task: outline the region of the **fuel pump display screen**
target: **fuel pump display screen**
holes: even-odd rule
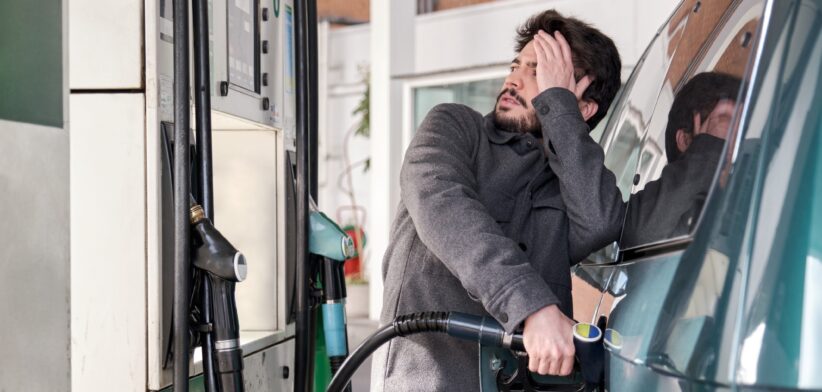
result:
[[[258,0],[228,0],[228,60],[229,82],[234,85],[259,94],[259,77],[260,61],[258,48],[259,44],[259,26],[257,20]]]

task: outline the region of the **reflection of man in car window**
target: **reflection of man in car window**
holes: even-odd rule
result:
[[[695,76],[677,93],[669,113],[665,136],[668,164],[663,170],[660,178],[645,185],[643,189],[630,197],[622,240],[623,248],[657,241],[687,234],[698,217],[714,176],[735,109],[735,100],[740,88],[740,79],[729,75],[712,72],[705,72]]]

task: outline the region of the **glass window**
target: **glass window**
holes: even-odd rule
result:
[[[504,78],[489,79],[458,83],[420,87],[414,88],[414,129],[418,128],[430,110],[439,103],[457,103],[466,105],[483,114],[489,113],[493,110],[497,97],[504,82]],[[594,140],[599,141],[611,114],[610,110],[606,116],[590,134]]]
[[[498,78],[457,83],[414,88],[414,129],[418,128],[430,110],[439,103],[458,103],[466,105],[483,114],[489,113],[493,110],[496,98],[504,82],[504,78]]]
[[[703,205],[706,199],[739,108],[736,104],[741,93],[762,8],[760,1],[737,1],[726,0],[713,2],[684,2],[651,44],[628,84],[626,96],[614,110],[614,114],[602,140],[606,153],[605,165],[616,175],[617,183],[627,204],[625,223],[620,243],[622,249],[654,243],[688,235],[698,222]]]

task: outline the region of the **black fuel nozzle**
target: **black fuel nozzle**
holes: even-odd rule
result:
[[[456,312],[449,312],[442,328],[448,335],[462,339],[476,341],[485,346],[502,347],[514,351],[525,352],[522,333],[509,333],[505,331],[501,324],[491,317],[484,317]],[[601,329],[595,325],[586,323],[576,323],[573,328],[573,334],[576,356],[580,372],[586,386],[586,391],[600,390],[604,380],[604,360],[603,333]],[[608,336],[615,336],[609,340],[621,340],[617,333],[609,330]]]
[[[484,345],[489,346],[501,347],[521,352],[525,351],[522,334],[506,332],[500,323],[490,317],[485,317],[457,312],[449,312],[446,333],[451,336],[467,340],[476,341]]]
[[[247,267],[245,258],[212,224],[210,220],[206,218],[201,205],[193,205],[190,210],[190,218],[193,229],[194,248],[193,262],[194,266],[209,273],[228,281],[235,282],[242,282],[247,276]]]
[[[244,280],[248,274],[245,258],[212,224],[206,217],[201,206],[194,204],[190,210],[190,217],[193,228],[192,237],[194,243],[193,256],[193,265],[206,272],[212,288],[211,292],[213,311],[214,356],[216,360],[216,369],[221,391],[228,392],[244,391],[242,371],[243,365],[239,336],[239,325],[235,295],[235,284]]]

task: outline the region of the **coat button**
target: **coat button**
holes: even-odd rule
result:
[[[519,244],[518,244],[521,250],[523,251],[527,251],[527,247],[525,243],[520,242]]]
[[[499,321],[502,323],[506,323],[508,322],[508,318],[507,313],[504,313],[504,312],[500,314],[499,318],[498,322]]]
[[[542,115],[546,115],[550,112],[550,108],[547,106],[541,106],[539,109],[539,110]]]
[[[529,140],[526,143],[526,145],[529,147],[533,147],[534,144],[533,141]]]

